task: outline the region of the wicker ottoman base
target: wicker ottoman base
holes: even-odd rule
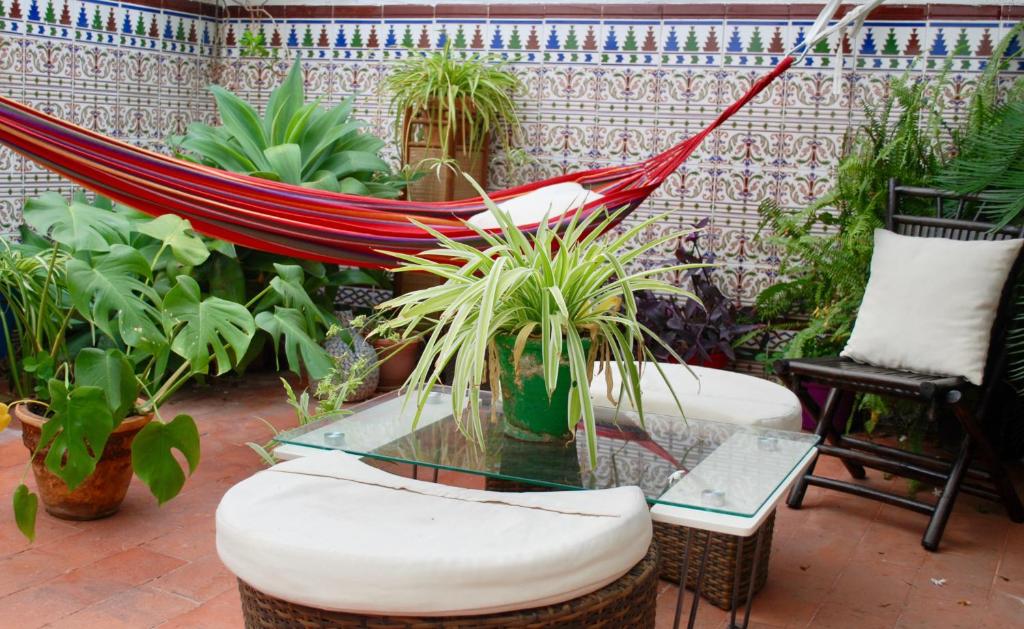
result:
[[[363,628],[386,629],[397,628],[414,629],[523,628],[540,629],[552,627],[624,628],[651,629],[655,626],[656,599],[658,586],[659,558],[656,544],[652,544],[647,556],[621,578],[596,592],[562,603],[541,608],[478,616],[424,617],[372,616],[322,610],[290,603],[263,593],[239,580],[245,626],[249,629],[315,628]]]
[[[745,605],[751,579],[755,582],[754,592],[759,591],[766,583],[775,515],[773,510],[761,527],[764,537],[761,545],[757,574],[753,575],[753,568],[757,534],[745,538],[693,529],[692,545],[687,571],[686,587],[693,589],[697,579],[701,554],[709,534],[711,539],[701,592],[703,597],[718,608],[729,610],[732,606],[736,572],[740,571],[740,586],[736,606]],[[661,579],[679,583],[688,529],[684,527],[654,522],[654,534],[662,556]],[[742,543],[743,549],[741,564],[737,564],[737,552]]]

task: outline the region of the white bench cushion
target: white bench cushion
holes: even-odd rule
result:
[[[497,204],[499,208],[508,213],[517,226],[525,226],[539,223],[547,215],[548,219],[553,219],[601,198],[599,193],[593,192],[574,182],[564,182],[542,187],[522,195]],[[483,229],[495,228],[499,226],[498,220],[489,209],[469,217],[467,222]]]
[[[661,367],[668,378],[687,418],[691,418],[783,430],[799,431],[801,427],[801,407],[797,396],[785,387],[761,378],[728,371],[701,367],[662,363]],[[645,365],[641,378],[642,393],[645,412],[668,415],[679,415],[679,410],[665,382],[654,365]],[[614,408],[615,404],[608,399],[604,373],[597,373],[591,385],[591,395],[596,406]],[[613,374],[614,390],[617,394],[620,379],[616,369]],[[623,398],[621,408],[632,410],[628,397]]]
[[[217,549],[224,564],[242,580],[271,596],[316,608],[374,615],[472,615],[538,607],[568,600],[595,591],[621,577],[645,556],[653,536],[649,511],[641,491],[636,486],[596,491],[529,493],[503,493],[457,488],[403,478],[378,470],[340,452],[325,452],[273,466],[232,487],[224,496],[216,513]]]

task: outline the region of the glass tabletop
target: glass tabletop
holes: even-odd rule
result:
[[[495,419],[490,418],[490,394],[483,394],[483,445],[461,432],[452,414],[452,402],[448,389],[441,386],[431,393],[414,430],[415,403],[396,391],[350,409],[351,414],[331,416],[278,435],[277,442],[328,450],[340,450],[364,457],[469,473],[506,481],[560,489],[597,489],[631,485],[640,486],[649,503],[691,508],[739,516],[753,516],[819,440],[810,434],[734,425],[695,418],[646,414],[642,426],[635,413],[597,408],[597,467],[590,468],[582,425],[577,429],[576,438],[568,443],[541,443],[520,441],[505,435],[499,406]]]

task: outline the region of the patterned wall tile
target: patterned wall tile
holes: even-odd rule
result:
[[[695,134],[804,37],[816,8],[803,5],[544,5],[367,5],[265,7],[272,19],[238,11],[185,9],[185,2],[142,0],[132,3],[103,0],[0,0],[0,90],[54,114],[151,149],[166,150],[165,139],[195,120],[216,122],[216,111],[206,86],[214,81],[261,105],[296,57],[302,57],[306,91],[332,105],[353,94],[356,115],[367,121],[372,132],[392,141],[394,113],[382,85],[395,60],[449,43],[462,55],[494,53],[507,60],[525,85],[518,97],[524,128],[521,148],[531,157],[527,164],[512,163],[501,147],[494,146],[490,182],[493,187],[509,186],[577,170],[640,161]],[[865,109],[885,95],[886,81],[907,71],[936,73],[948,67],[948,78],[938,94],[951,124],[963,117],[977,76],[994,45],[1018,16],[994,5],[964,11],[948,4],[883,11],[857,34],[838,35],[809,51],[805,59],[709,137],[636,215],[676,211],[661,227],[712,217],[710,245],[727,267],[722,280],[739,300],[747,301],[776,277],[777,255],[756,241],[757,204],[767,197],[788,208],[807,205],[828,189],[846,130],[864,121]],[[21,198],[28,192],[62,183],[0,148],[0,233],[16,225]],[[239,45],[244,31],[263,32],[274,56],[267,59],[242,58]],[[844,51],[844,72],[835,90],[833,64],[835,50]],[[671,246],[641,264],[671,259]],[[398,160],[394,142],[385,151],[389,159]],[[1024,73],[1024,60],[1011,71]]]

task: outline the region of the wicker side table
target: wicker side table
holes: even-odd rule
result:
[[[372,628],[377,629],[466,629],[475,628],[530,629],[563,628],[654,629],[658,585],[659,555],[656,543],[652,545],[648,554],[624,576],[599,590],[566,602],[538,608],[475,616],[432,617],[382,616],[329,611],[291,603],[259,591],[238,580],[246,629],[278,629],[284,627],[316,627],[322,629]]]
[[[688,532],[692,531],[692,547],[701,548],[707,543],[709,547],[708,561],[705,566],[701,591],[702,596],[715,606],[725,610],[744,605],[749,595],[757,593],[767,581],[769,560],[775,516],[774,509],[756,534],[746,537],[742,537],[654,521],[654,537],[662,552],[662,558],[660,578],[679,584]],[[695,560],[687,565],[686,587],[695,590],[701,566]],[[758,532],[763,535],[762,544],[757,548]],[[750,587],[752,578],[755,583]]]

